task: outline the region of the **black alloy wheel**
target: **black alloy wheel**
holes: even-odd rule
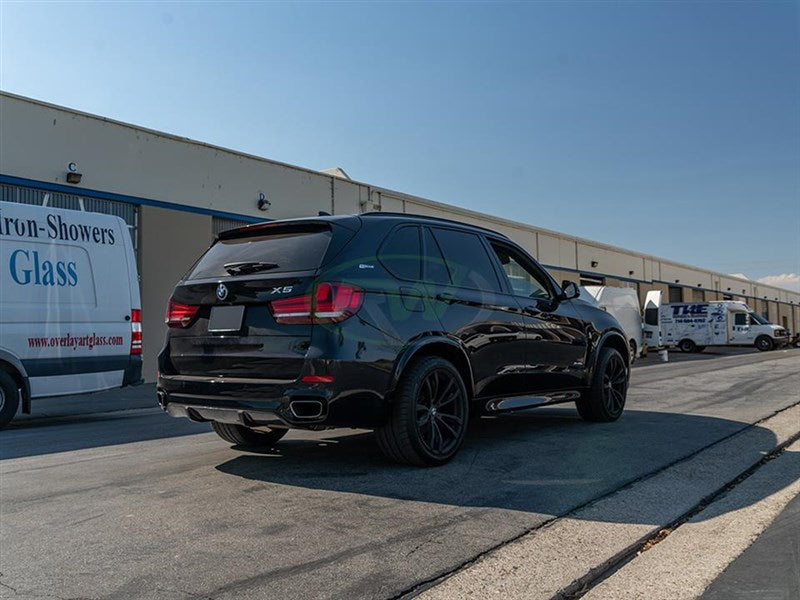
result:
[[[469,418],[469,398],[465,384],[459,372],[452,363],[441,357],[430,356],[422,358],[407,368],[403,374],[393,395],[391,411],[387,423],[375,431],[378,444],[384,454],[395,462],[425,466],[439,466],[451,460],[458,451],[465,437]]]
[[[615,352],[606,363],[603,375],[603,402],[608,414],[621,414],[624,407],[628,383],[628,379],[627,368],[619,354]]]
[[[576,406],[582,419],[595,422],[609,422],[617,420],[623,413],[626,400],[629,378],[629,369],[625,362],[622,354],[613,348],[603,347],[600,351],[589,388],[585,390],[576,402]]]
[[[447,456],[459,442],[466,422],[466,405],[462,400],[463,393],[457,377],[450,369],[436,368],[429,372],[422,381],[416,401],[416,421],[420,438],[428,451],[434,456]]]

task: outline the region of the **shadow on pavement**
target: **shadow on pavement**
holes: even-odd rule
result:
[[[550,410],[482,420],[474,425],[463,448],[454,461],[440,468],[426,469],[393,465],[382,457],[371,435],[361,434],[307,441],[293,441],[290,437],[262,454],[248,453],[219,465],[216,469],[231,475],[252,480],[304,488],[458,506],[492,507],[552,515],[562,514],[587,501],[625,485],[639,474],[652,472],[697,451],[702,447],[745,428],[745,423],[710,417],[658,412],[628,410],[616,424],[591,424],[581,421],[571,408]],[[755,437],[757,447],[769,452],[777,445],[774,433],[759,427]],[[775,490],[764,490],[765,496]]]
[[[78,415],[60,418],[56,421],[34,422],[10,426],[0,432],[0,460],[55,453],[194,434],[211,431],[209,424],[191,422],[187,419],[175,419],[166,415],[158,409],[140,411],[144,414],[129,413],[123,416],[116,416],[109,414],[97,417],[90,415]]]

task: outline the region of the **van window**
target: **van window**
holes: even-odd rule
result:
[[[645,316],[645,324],[654,326],[658,326],[658,308],[646,308],[644,318]]]
[[[313,230],[282,232],[278,230],[270,234],[251,237],[243,237],[219,240],[199,260],[190,271],[186,279],[196,279],[256,273],[276,273],[294,271],[316,270],[320,265],[331,239],[331,231],[326,228],[322,230]]]
[[[391,232],[389,236],[379,249],[378,259],[390,273],[399,278],[416,281],[420,279],[421,255],[419,232],[419,228],[415,226],[405,226]]]
[[[747,317],[746,313],[737,312],[734,316],[734,324],[738,326],[743,326],[747,325]]]
[[[455,230],[434,228],[433,232],[441,250],[453,283],[455,286],[488,291],[500,291],[499,281],[489,256],[480,238],[474,234]]]

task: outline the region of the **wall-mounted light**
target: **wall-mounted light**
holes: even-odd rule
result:
[[[681,280],[677,279],[676,278],[675,283],[679,283],[680,281]]]
[[[258,210],[263,211],[267,211],[271,206],[270,200],[268,200],[263,192],[259,192],[258,196],[257,205]]]
[[[597,267],[599,264],[599,262],[595,260],[592,260],[590,264],[592,265],[590,266],[594,268]]]
[[[701,287],[702,284],[698,283],[697,286],[697,287]]]
[[[727,291],[730,291],[732,289],[729,287],[728,286]]]
[[[634,275],[634,271],[633,270],[629,270],[629,272],[628,270],[629,276],[633,276]]]
[[[66,180],[67,183],[76,184],[80,183],[82,178],[82,174],[78,172],[78,165],[74,162],[70,162],[67,167]]]

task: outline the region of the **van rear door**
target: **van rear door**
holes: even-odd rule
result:
[[[664,342],[661,330],[660,315],[660,309],[662,302],[662,292],[658,290],[647,291],[644,308],[644,322],[642,327],[644,335],[645,341],[649,347],[662,347]]]

